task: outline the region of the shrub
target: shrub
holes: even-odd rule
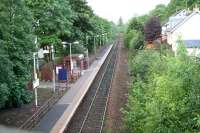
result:
[[[143,51],[138,53],[135,58],[130,60],[131,72],[133,73],[132,78],[132,82],[130,86],[128,102],[125,108],[123,109],[124,119],[128,132],[141,133],[196,133],[200,131],[200,112],[199,114],[200,106],[200,63],[194,59],[187,56],[186,51],[183,45],[179,45],[177,56],[175,57],[169,54],[164,54],[160,55],[155,51]]]
[[[143,35],[140,31],[132,30],[128,32],[125,39],[125,46],[130,49],[142,49],[144,46],[144,36]]]
[[[6,84],[0,84],[0,108],[4,107],[7,100],[8,100],[9,90]]]

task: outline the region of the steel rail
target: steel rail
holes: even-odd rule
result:
[[[97,101],[96,101],[99,105],[103,100],[104,103],[104,99],[106,99],[105,104],[105,106],[101,108],[102,107],[98,107],[98,108],[100,111],[101,114],[101,109],[103,110],[102,113],[103,113],[102,120],[100,124],[100,127],[96,127],[97,131],[98,129],[101,133],[103,128],[106,111],[106,107],[107,108],[109,92],[111,85],[113,77],[114,69],[116,64],[116,60],[117,60],[116,57],[117,46],[115,46],[115,47],[112,51],[107,64],[106,63],[106,67],[104,72],[102,76],[96,91],[91,103],[84,119],[81,125],[81,127],[79,131],[79,133],[82,133],[84,129],[84,127],[87,127],[86,123],[88,119],[90,114],[93,107],[95,108],[96,104],[95,106],[94,104],[96,99]],[[101,90],[101,85],[104,84],[105,81],[104,80],[106,77],[107,71],[110,71],[108,70],[112,70],[111,73],[111,82],[106,83],[109,84],[109,88],[106,87],[104,91],[105,91],[105,94],[107,90],[108,91],[105,97],[104,96],[100,97],[100,99],[98,96],[98,93],[101,93],[99,92],[104,90]],[[112,66],[112,59],[115,59],[114,62],[114,68],[110,68],[108,67]],[[97,108],[94,110],[97,111]],[[98,97],[99,98],[99,101],[98,101]]]
[[[101,126],[100,133],[104,132],[103,131],[104,124],[107,110],[109,100],[110,96],[110,92],[112,87],[114,77],[116,69],[116,65],[118,61],[118,51],[117,49],[115,55],[116,53],[115,57],[116,55],[115,60],[115,61],[113,69],[113,73],[111,79],[112,79],[110,85],[110,86],[108,90],[108,96],[106,102],[105,108],[104,111],[103,118]],[[117,47],[118,50],[118,45],[120,44],[117,44],[116,48]]]

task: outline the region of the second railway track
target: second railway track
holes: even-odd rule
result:
[[[105,115],[106,111],[109,93],[109,91],[111,87],[113,76],[117,58],[118,44],[118,40],[113,47],[109,55],[98,74],[95,79],[89,90],[83,100],[76,112],[70,123],[68,125],[65,130],[65,133],[101,133],[103,128]]]

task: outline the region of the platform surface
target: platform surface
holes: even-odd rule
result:
[[[89,68],[89,69],[84,71],[84,75],[79,78],[71,87],[65,94],[53,107],[41,120],[38,124],[33,130],[33,131],[47,133],[51,132],[54,133],[62,133],[64,130],[66,125],[68,124],[79,105],[90,87],[97,74],[105,60],[111,49],[113,45],[110,45],[108,48],[103,51],[98,55],[98,59],[93,62]]]

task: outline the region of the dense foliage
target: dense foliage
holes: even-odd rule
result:
[[[30,79],[31,69],[31,62],[32,54],[34,47],[33,43],[32,24],[29,22],[32,22],[31,12],[27,8],[22,0],[15,0],[17,1],[9,0],[2,0],[0,4],[0,10],[1,8],[0,16],[1,20],[0,21],[0,60],[0,70],[1,68],[0,75],[0,108],[6,106],[18,106],[28,101],[24,96],[29,93],[23,89],[26,88],[27,83]]]
[[[63,36],[69,36],[70,34],[70,28],[68,28],[72,26],[72,19],[74,16],[74,15],[67,0],[39,0],[41,1],[35,0],[25,0],[26,4],[29,8],[33,14],[34,21],[39,23],[38,27],[36,27],[35,34],[38,36],[40,44],[43,45],[50,45],[55,44],[53,45],[60,44],[61,40],[60,37]]]
[[[128,103],[127,104],[123,111],[125,124],[129,132],[136,133],[196,133],[200,131],[200,112],[199,114],[200,106],[200,75],[199,77],[200,69],[200,63],[194,58],[188,57],[184,46],[181,42],[179,45],[177,56],[175,57],[167,51],[163,51],[162,53],[152,50],[143,50],[139,52],[136,56],[130,59],[130,70],[132,78],[132,82],[130,84]]]
[[[159,49],[159,51],[151,50],[144,50],[134,53],[130,53],[129,60],[129,65],[131,80],[129,87],[129,92],[128,101],[125,108],[122,111],[124,115],[124,120],[127,132],[134,133],[199,133],[200,129],[200,79],[199,75],[200,73],[200,63],[194,58],[187,56],[185,47],[181,41],[179,41],[179,46],[176,58],[170,51]],[[163,23],[167,20],[169,16],[182,9],[193,8],[197,5],[200,6],[200,0],[171,0],[167,6],[163,5],[159,5],[147,15],[134,17],[129,23],[125,36],[125,44],[130,50],[139,44],[136,38],[139,31],[145,30],[145,36],[142,37],[148,41],[152,41],[159,37],[160,32],[160,23],[158,19]],[[152,18],[156,18],[156,22],[152,22]],[[138,18],[140,23],[137,22]]]
[[[144,19],[147,19],[144,17],[136,17],[134,18],[129,22],[126,33],[125,34],[125,46],[130,49],[142,49],[144,46]]]
[[[73,52],[84,53],[87,47],[91,50],[94,48],[93,41],[94,36],[101,35],[106,33],[108,40],[112,35],[111,33],[115,27],[113,23],[106,20],[94,14],[90,6],[88,6],[87,2],[82,0],[1,0],[0,5],[0,70],[0,108],[7,107],[17,107],[25,103],[30,102],[32,97],[31,93],[27,89],[27,85],[31,80],[32,69],[33,61],[33,52],[37,51],[39,47],[42,47],[48,45],[54,45],[56,49],[56,57],[62,57],[70,51],[67,46],[64,50],[61,44],[62,41],[72,42],[74,41],[78,41],[81,43],[78,45],[73,47]],[[89,39],[89,43],[86,47],[86,35]],[[35,44],[35,39],[37,35],[38,41],[38,45]],[[100,38],[95,42],[100,44]]]

